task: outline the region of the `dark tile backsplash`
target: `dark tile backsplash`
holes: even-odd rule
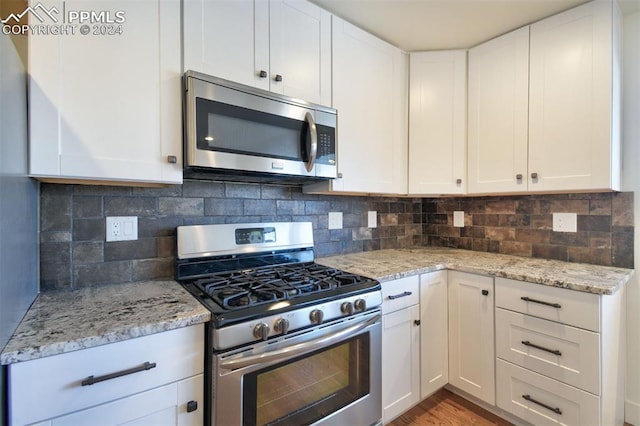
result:
[[[247,222],[290,221],[309,221],[313,223],[316,252],[320,256],[361,251],[414,246],[422,243],[422,199],[311,195],[303,194],[300,188],[268,185],[189,181],[181,185],[164,188],[140,188],[74,185],[41,184],[41,229],[40,236],[41,264],[41,290],[70,289],[102,284],[174,277],[176,227],[180,225]],[[139,240],[105,243],[105,216],[137,216]],[[327,215],[329,211],[343,211],[343,230],[328,230]],[[367,229],[367,213],[370,209],[378,212],[378,228]]]
[[[41,290],[70,289],[102,284],[174,277],[176,229],[178,225],[278,221],[310,221],[313,225],[317,256],[422,245],[445,246],[465,249],[633,268],[633,193],[614,193],[429,199],[409,198],[307,195],[297,187],[250,184],[187,181],[182,185],[160,188],[146,188],[45,184],[41,185],[40,244]],[[105,216],[138,216],[138,241],[105,242]],[[578,216],[578,233],[558,233],[552,231],[552,212],[576,212]],[[328,211],[343,211],[343,229],[329,231],[327,221]],[[454,210],[465,210],[465,228],[452,227]],[[378,212],[378,228],[367,228],[367,213],[370,209]]]
[[[478,251],[491,252],[629,268],[633,268],[633,192],[619,193],[605,193],[463,198],[425,199],[423,203],[423,237],[427,245],[452,247]],[[577,213],[577,233],[552,232],[553,212]],[[453,214],[456,210],[465,212],[465,227],[459,228],[453,227]]]

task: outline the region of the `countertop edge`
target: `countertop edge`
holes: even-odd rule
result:
[[[39,300],[42,295],[46,298],[61,298],[67,304],[75,300],[82,291],[62,292],[57,294],[43,293],[38,296],[0,354],[0,365],[8,365],[100,346],[208,322],[211,318],[211,312],[202,305],[183,288],[173,281],[165,280],[134,283],[116,284],[83,291],[94,291],[99,294],[123,289],[128,290],[136,287],[136,291],[142,290],[140,298],[131,303],[140,303],[140,309],[144,309],[145,296],[148,291],[150,300],[165,298],[165,302],[172,306],[178,306],[177,310],[167,312],[165,318],[158,314],[158,310],[149,309],[149,315],[119,322],[117,317],[112,325],[102,324],[98,327],[89,327],[89,332],[79,335],[65,335],[58,330],[68,326],[66,317],[54,318],[47,322],[48,318],[39,312],[47,302]],[[79,311],[87,310],[90,315],[93,311],[81,305]],[[81,311],[74,320],[83,318]],[[109,318],[110,311],[102,314]],[[49,343],[45,341],[54,334]],[[92,296],[86,296],[90,301]],[[102,300],[103,296],[96,300]]]

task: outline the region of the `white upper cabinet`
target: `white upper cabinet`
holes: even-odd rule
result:
[[[528,104],[529,78],[529,28],[528,26],[492,40],[469,50],[468,115],[468,193],[518,192],[527,190],[528,150]]]
[[[182,183],[182,144],[180,62],[180,0],[158,1],[128,2],[124,11],[123,23],[89,25],[90,33],[86,34],[41,35],[29,36],[29,117],[30,147],[29,174],[40,179],[122,181],[144,183]],[[84,10],[111,11],[113,17],[118,9],[111,0],[92,1],[66,0],[64,9],[61,1],[43,1],[44,7],[55,7],[59,10]]]
[[[460,194],[465,192],[466,182],[466,50],[410,53],[409,115],[409,194]]]
[[[306,192],[323,192],[327,191],[369,193],[407,194],[407,56],[404,52],[343,20],[333,16],[333,56],[332,61],[333,107],[338,110],[337,157],[339,174],[343,178],[304,187]]]
[[[619,189],[620,163],[620,60],[620,15],[615,3],[607,0],[597,0],[531,25],[530,64],[529,144],[529,190],[542,191],[555,190]]]
[[[331,104],[331,15],[326,11],[304,0],[184,0],[184,69],[196,71],[327,106]]]

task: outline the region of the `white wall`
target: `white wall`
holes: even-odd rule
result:
[[[623,88],[623,139],[624,143],[623,160],[623,190],[628,191],[634,191],[634,216],[635,242],[634,247],[636,272],[627,288],[627,386],[625,412],[625,418],[627,422],[636,425],[640,425],[640,11],[624,16]]]

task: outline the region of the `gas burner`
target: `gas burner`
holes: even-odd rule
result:
[[[278,265],[253,269],[213,274],[197,281],[196,285],[213,299],[217,304],[226,309],[233,310],[263,304],[293,299],[315,293],[320,293],[364,282],[369,279],[311,262],[288,265]]]

